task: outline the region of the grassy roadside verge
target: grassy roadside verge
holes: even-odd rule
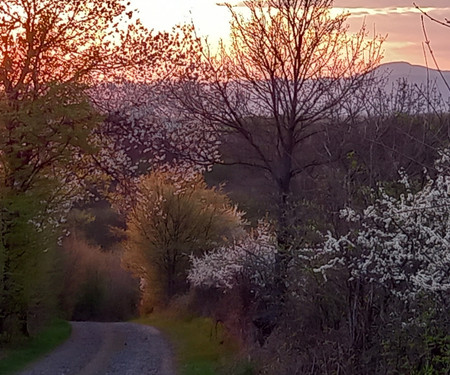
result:
[[[237,360],[239,349],[238,343],[232,338],[228,336],[221,325],[217,326],[211,319],[202,317],[194,317],[184,318],[162,313],[158,313],[135,321],[139,323],[153,326],[161,330],[170,339],[174,349],[180,375],[220,375],[224,374],[243,375],[251,375],[252,373],[250,366],[242,361]]]
[[[55,320],[55,321],[35,337],[32,338],[23,343],[20,347],[7,349],[3,354],[0,360],[0,374],[12,374],[19,371],[32,362],[38,359],[55,348],[63,342],[70,336],[71,330],[71,326],[67,321],[61,320]]]

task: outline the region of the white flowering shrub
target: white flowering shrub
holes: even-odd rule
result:
[[[264,221],[260,221],[258,227],[245,235],[231,244],[222,247],[207,253],[200,257],[191,256],[191,266],[187,278],[192,286],[206,288],[211,287],[226,290],[234,288],[243,277],[247,278],[254,286],[263,287],[273,278],[274,273],[275,259],[277,252],[277,244],[275,235],[270,226],[270,224]]]
[[[350,280],[357,279],[380,285],[403,300],[412,300],[420,296],[446,296],[450,291],[450,160],[448,150],[441,153],[441,159],[435,164],[439,175],[434,179],[430,179],[424,188],[416,193],[412,192],[406,175],[401,174],[401,181],[405,191],[398,199],[382,191],[380,199],[359,214],[348,208],[340,213],[354,227],[345,235],[337,238],[329,232],[317,255],[326,261],[314,270],[323,273],[325,277],[330,269],[347,268],[351,275]]]

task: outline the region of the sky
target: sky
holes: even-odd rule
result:
[[[382,35],[387,37],[384,47],[384,58],[382,62],[403,61],[436,68],[425,44],[426,58],[424,54],[424,43],[425,39],[421,22],[421,13],[412,5],[414,1],[434,17],[444,21],[446,17],[450,19],[450,0],[336,0],[334,4],[336,8],[348,11],[351,15],[348,20],[351,32],[356,31],[364,24],[370,32]],[[144,25],[155,30],[170,30],[174,24],[193,21],[199,34],[203,36],[208,35],[210,42],[215,43],[221,37],[226,38],[229,32],[229,19],[228,11],[225,7],[217,5],[218,0],[131,0],[131,5],[139,10],[139,16]],[[430,44],[440,68],[444,70],[450,70],[450,29],[425,19],[425,25]],[[227,0],[231,3],[237,3],[237,0]],[[369,2],[374,5],[367,5]]]

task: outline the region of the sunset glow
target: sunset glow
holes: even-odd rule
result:
[[[358,31],[364,23],[369,32],[388,36],[384,45],[385,55],[383,62],[400,61],[407,61],[414,64],[434,66],[427,50],[427,58],[424,57],[424,45],[425,37],[422,29],[421,14],[413,5],[413,0],[381,0],[371,7],[367,7],[364,0],[337,0],[332,13],[337,14],[344,12],[350,13],[349,22],[350,32]],[[210,42],[215,43],[221,38],[227,39],[229,31],[229,17],[228,10],[223,6],[218,6],[216,0],[168,0],[164,2],[157,0],[131,0],[132,6],[138,9],[141,20],[148,27],[157,30],[170,30],[172,26],[178,23],[194,22],[199,35],[208,36]],[[450,34],[450,30],[425,19],[426,30],[434,53],[441,69],[450,70],[450,52],[447,41]],[[444,6],[443,1],[435,0],[425,2],[418,0],[417,5],[423,5],[422,9],[430,15],[438,19],[443,20],[450,17],[450,5]],[[229,2],[238,6],[241,2],[234,0]]]
[[[450,286],[450,55],[450,0],[0,0],[0,374],[25,369],[21,374],[175,374],[178,367],[197,373],[243,374],[450,374],[449,336]]]

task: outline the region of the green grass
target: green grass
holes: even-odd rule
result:
[[[137,321],[139,323],[153,326],[159,329],[168,336],[173,345],[180,375],[217,375],[221,373],[221,369],[228,368],[232,365],[235,368],[232,373],[227,372],[228,375],[251,375],[251,370],[245,365],[236,365],[236,358],[239,351],[239,346],[235,340],[227,334],[221,324],[217,326],[211,319],[202,317],[196,317],[182,318],[160,313],[161,314],[153,314],[146,318],[142,318]]]
[[[23,343],[19,347],[7,349],[0,360],[0,374],[12,374],[21,370],[30,363],[38,359],[55,348],[63,342],[70,336],[71,330],[71,326],[67,321],[59,320],[55,320],[55,321],[35,337],[31,338]]]

